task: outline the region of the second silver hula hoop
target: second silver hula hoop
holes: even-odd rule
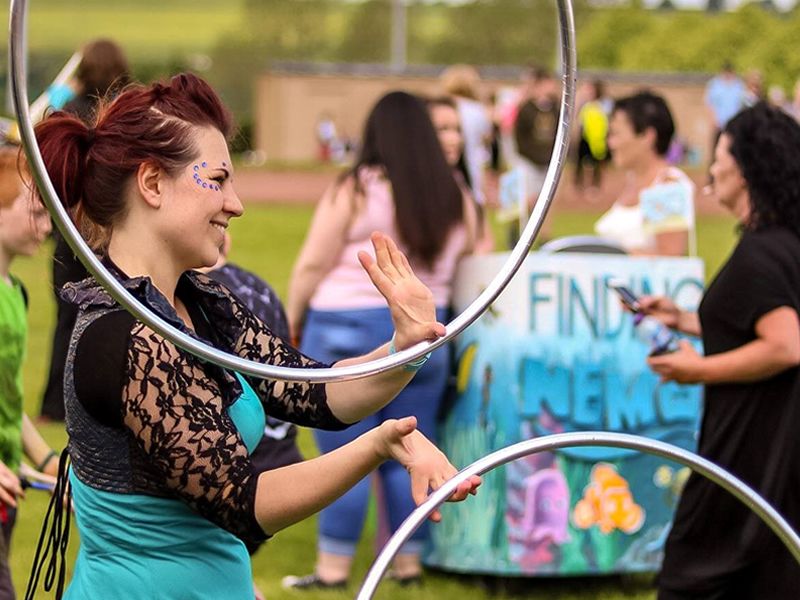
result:
[[[385,358],[353,366],[315,369],[289,368],[246,360],[193,339],[148,310],[123,287],[105,268],[85,243],[60,201],[45,168],[36,140],[28,106],[26,59],[26,26],[27,0],[11,0],[9,45],[11,89],[23,146],[33,178],[56,225],[73,251],[94,277],[102,284],[115,300],[135,317],[181,348],[207,361],[255,377],[288,381],[333,382],[365,377],[390,370],[416,359],[447,342],[475,321],[501,293],[523,263],[538,233],[551,204],[566,161],[570,127],[574,111],[576,76],[575,30],[571,0],[557,0],[560,36],[562,41],[561,54],[563,81],[559,121],[555,144],[542,191],[519,241],[502,268],[486,288],[463,312],[447,325],[445,336],[433,342],[423,342]]]
[[[474,462],[448,481],[412,512],[394,533],[372,565],[355,600],[370,600],[393,559],[401,547],[429,516],[438,507],[455,491],[460,484],[475,475],[480,475],[516,459],[543,451],[550,451],[568,447],[581,447],[598,446],[631,449],[677,461],[724,488],[751,509],[781,540],[799,563],[800,561],[800,537],[777,511],[755,491],[742,481],[715,464],[693,453],[670,444],[634,435],[609,432],[575,432],[551,435],[521,442],[501,449]]]

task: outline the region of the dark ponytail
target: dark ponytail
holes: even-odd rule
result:
[[[84,179],[87,168],[87,158],[95,136],[91,128],[74,115],[58,111],[36,126],[36,134],[39,145],[48,173],[59,198],[86,240],[93,247],[102,246],[105,237],[103,227],[108,220],[86,213],[86,207],[82,201],[84,193]]]

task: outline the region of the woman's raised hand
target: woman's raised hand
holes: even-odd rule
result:
[[[406,468],[410,475],[412,497],[417,505],[423,504],[430,492],[436,490],[457,473],[456,469],[438,448],[416,429],[416,418],[412,416],[396,420],[386,420],[379,428],[379,443],[378,454],[384,458],[396,460]],[[473,476],[467,481],[463,482],[449,498],[448,501],[462,501],[470,494],[474,495],[481,483],[480,476]],[[429,517],[436,522],[441,520],[440,510],[436,510]]]
[[[425,340],[432,340],[445,335],[445,326],[436,320],[436,307],[432,292],[414,274],[406,257],[398,248],[392,239],[382,233],[376,232],[370,237],[375,251],[375,260],[366,252],[359,252],[358,257],[361,264],[380,293],[386,298],[395,328],[395,345],[398,350],[403,350]]]

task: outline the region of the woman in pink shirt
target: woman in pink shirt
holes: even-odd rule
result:
[[[370,234],[377,230],[397,241],[420,280],[429,287],[435,298],[438,319],[445,323],[457,261],[474,247],[477,219],[474,204],[458,185],[443,152],[423,101],[404,92],[391,92],[380,99],[367,119],[360,156],[353,168],[344,173],[321,200],[292,275],[287,306],[291,333],[301,349],[318,359],[345,358],[363,353],[361,349],[374,347],[376,340],[389,341],[393,332],[390,312],[359,264],[357,252],[370,246]],[[284,578],[284,586],[296,589],[345,587],[367,509],[371,482],[366,479],[320,514],[317,567],[311,576]],[[385,409],[342,432],[314,432],[320,449],[324,454],[347,443],[372,426],[394,415],[416,415],[420,431],[434,438],[436,417],[448,375],[448,349],[442,348],[434,352],[409,385]],[[388,464],[378,472],[386,495],[390,526],[394,531],[415,507],[408,490],[408,474],[399,463]],[[405,582],[416,581],[421,573],[419,555],[425,535],[424,527],[413,536],[395,560],[394,577]]]

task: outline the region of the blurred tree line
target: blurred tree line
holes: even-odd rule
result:
[[[713,14],[697,11],[645,10],[638,6],[597,9],[578,31],[578,46],[579,66],[585,68],[627,71],[685,72],[716,72],[729,60],[740,73],[752,69],[760,69],[769,83],[782,85],[789,93],[800,75],[800,8],[784,14],[775,12],[768,3],[749,4],[734,12],[717,12]]]
[[[252,91],[239,88],[242,83],[273,61],[303,61],[377,63],[389,61],[392,20],[392,0],[366,0],[362,2],[343,2],[339,0],[245,0],[245,13],[241,29],[219,42],[213,53],[213,66],[208,76],[226,95],[226,99],[237,109],[248,110]],[[552,65],[556,42],[555,8],[552,0],[479,0],[462,4],[438,2],[407,2],[407,59],[409,64],[449,64],[459,62],[478,64],[523,64],[532,60]]]
[[[220,91],[248,133],[255,77],[274,61],[358,62],[363,63],[389,62],[392,21],[392,0],[238,0],[220,8],[236,27],[223,29],[191,52],[169,45],[159,38],[162,50],[131,60],[136,78],[145,81],[187,68],[202,72]],[[671,11],[671,0],[664,0],[661,10],[644,10],[637,0],[625,6],[599,6],[587,0],[574,0],[580,69],[714,72],[728,59],[739,69],[761,68],[769,84],[778,83],[789,89],[800,73],[800,53],[794,51],[800,30],[800,8],[782,15],[771,9],[770,0],[746,6],[736,12]],[[553,66],[557,49],[555,0],[475,0],[458,3],[426,0],[406,0],[408,64],[448,64],[463,62],[479,65],[522,65],[531,61]],[[66,59],[63,51],[46,51],[32,50],[29,60],[31,93],[44,88]],[[191,10],[191,0],[179,0],[178,12]],[[153,36],[158,36],[157,23],[152,23]],[[135,0],[120,0],[126,5],[136,5]],[[6,75],[0,71],[0,87]],[[712,0],[710,10],[720,3]],[[103,21],[101,12],[93,18]],[[138,47],[128,49],[133,56]],[[85,0],[94,4],[103,0]]]
[[[580,68],[624,71],[715,72],[728,59],[740,70],[760,68],[769,83],[779,83],[789,90],[800,73],[800,52],[794,52],[800,30],[800,9],[781,14],[772,10],[769,2],[747,5],[736,12],[715,12],[718,3],[710,3],[709,12],[671,10],[671,0],[665,0],[661,10],[646,10],[638,0],[626,6],[593,7],[588,0],[574,0]],[[242,85],[273,61],[389,62],[390,54],[392,0],[366,0],[362,2],[343,2],[339,0],[245,0],[245,14],[240,31],[221,40],[213,51],[213,67],[208,74],[239,114],[249,114],[253,88]],[[409,64],[449,64],[460,62],[482,65],[522,65],[531,61],[553,66],[556,48],[555,0],[477,0],[461,3],[407,1],[408,44]]]

